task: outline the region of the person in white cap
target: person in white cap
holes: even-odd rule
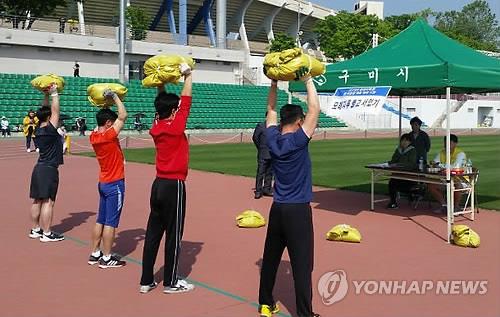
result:
[[[10,137],[11,135],[10,131],[9,122],[5,116],[2,116],[1,119],[0,123],[2,135],[2,137],[6,137],[6,136]]]

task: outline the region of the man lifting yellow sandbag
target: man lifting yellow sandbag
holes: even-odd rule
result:
[[[325,65],[315,58],[303,52],[301,48],[293,48],[278,52],[273,52],[266,55],[263,62],[265,75],[272,80],[290,81],[299,79],[296,74],[298,70],[304,67],[308,69],[311,77],[315,77],[324,74],[325,70]]]
[[[111,99],[104,97],[104,93],[106,90],[110,90],[116,94],[121,101],[124,101],[126,95],[128,91],[126,87],[120,84],[116,83],[96,83],[88,86],[87,90],[88,98],[89,102],[95,106],[100,107],[109,107],[113,105],[113,101]]]
[[[187,64],[193,70],[195,63],[193,59],[189,57],[185,57],[174,55],[158,55],[148,59],[144,65],[144,71],[145,77],[142,81],[143,86],[148,87],[156,87],[164,85],[166,83],[173,83],[177,84],[181,78],[182,74],[179,66],[182,64]]]
[[[31,81],[32,86],[36,89],[44,93],[46,93],[49,89],[52,84],[58,85],[57,86],[57,90],[59,94],[63,91],[65,83],[63,78],[54,74],[49,73],[49,74],[39,76],[35,78]]]

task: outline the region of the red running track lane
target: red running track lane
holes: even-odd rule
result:
[[[266,229],[237,229],[234,217],[241,211],[251,208],[258,210],[267,218],[271,199],[254,200],[252,196],[253,179],[249,178],[191,171],[187,182],[188,202],[180,272],[199,284],[193,293],[166,296],[158,289],[146,295],[138,293],[141,254],[147,217],[150,186],[155,174],[154,166],[131,163],[126,164],[126,193],[124,210],[114,250],[130,259],[124,268],[103,270],[86,264],[89,249],[87,245],[98,204],[97,181],[98,166],[95,159],[75,156],[65,157],[65,165],[60,168],[61,182],[55,209],[54,230],[73,238],[59,243],[43,244],[27,237],[30,224],[28,190],[30,175],[37,154],[20,154],[18,159],[0,160],[2,210],[0,217],[3,228],[0,232],[0,251],[3,256],[0,274],[3,290],[0,300],[0,316],[108,316],[112,314],[119,316],[159,315],[172,316],[256,316],[255,303],[258,299],[259,269]],[[314,308],[324,316],[478,316],[500,316],[499,238],[500,212],[480,212],[475,222],[463,221],[479,232],[483,244],[476,250],[447,245],[444,241],[445,221],[423,210],[415,211],[405,208],[390,213],[384,209],[368,212],[369,195],[357,193],[316,188],[314,202],[315,246],[315,270],[313,274]],[[445,280],[488,280],[487,293],[483,295],[435,295],[432,291],[422,295],[356,295],[352,280]],[[346,270],[350,290],[343,300],[330,306],[323,304],[316,288],[317,282],[324,273],[340,269]],[[276,299],[281,302],[285,317],[295,309],[290,263],[285,255],[280,268],[275,289]],[[358,228],[364,237],[361,244],[336,243],[325,240],[325,232],[338,223],[348,223]],[[163,260],[160,255],[157,264],[159,270],[162,266]]]

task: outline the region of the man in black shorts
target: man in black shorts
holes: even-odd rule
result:
[[[36,137],[38,141],[39,153],[39,157],[32,173],[30,189],[30,197],[34,200],[31,208],[32,228],[28,237],[35,239],[39,238],[41,242],[52,242],[64,240],[63,236],[50,230],[53,212],[53,208],[57,194],[59,179],[58,167],[63,163],[62,141],[57,129],[59,122],[60,112],[59,97],[56,84],[53,84],[45,94],[44,105],[36,111],[40,124],[36,132]],[[49,108],[49,93],[52,98],[51,105]]]

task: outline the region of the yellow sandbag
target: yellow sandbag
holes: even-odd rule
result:
[[[43,92],[46,92],[53,83],[57,84],[58,91],[59,93],[63,91],[65,83],[63,78],[54,74],[45,74],[47,75],[42,75],[35,78],[31,81],[31,84],[34,88]]]
[[[278,52],[270,53],[265,56],[263,64],[264,66],[264,71],[267,77],[271,79],[285,81],[297,80],[295,72],[300,68],[305,67],[309,68],[309,72],[312,77],[321,75],[325,73],[325,65],[315,58],[302,52],[302,49],[298,48],[294,48]]]
[[[452,228],[452,242],[458,246],[467,247],[472,247],[477,248],[480,244],[480,238],[478,234],[467,226],[465,225],[454,225]]]
[[[361,240],[361,235],[359,231],[357,229],[346,224],[335,225],[330,231],[327,232],[326,236],[327,240],[333,241],[337,241],[352,242],[359,243]]]
[[[142,81],[143,86],[148,87],[155,87],[160,86],[166,83],[178,83],[182,75],[179,68],[179,64],[186,63],[193,69],[195,63],[193,59],[189,57],[185,57],[174,55],[169,56],[165,55],[158,55],[148,59],[144,65],[144,71],[145,77]]]
[[[258,228],[264,226],[265,226],[266,222],[264,218],[259,212],[252,210],[247,210],[242,213],[236,217],[237,225],[238,227],[245,228]]]
[[[113,105],[113,101],[104,97],[103,94],[106,89],[109,89],[113,91],[118,95],[119,99],[123,101],[127,93],[128,89],[122,85],[117,83],[96,83],[88,86],[87,90],[88,98],[89,102],[95,106],[102,107],[107,107]]]

